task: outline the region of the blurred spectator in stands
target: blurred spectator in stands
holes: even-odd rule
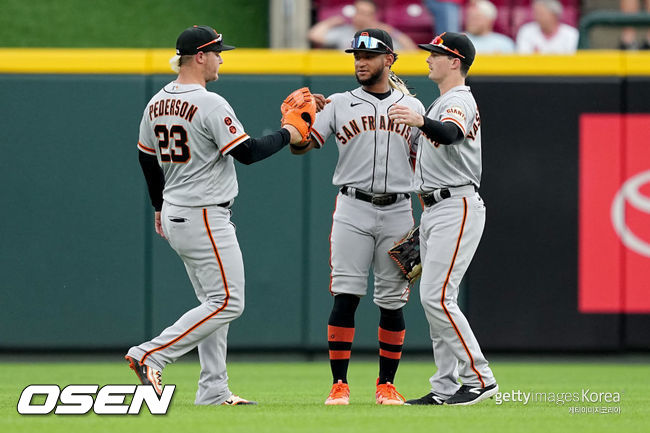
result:
[[[416,50],[417,47],[410,37],[393,27],[378,20],[377,5],[371,0],[358,0],[354,2],[354,13],[349,24],[345,17],[339,15],[328,18],[314,25],[310,30],[308,35],[310,40],[316,47],[323,48],[329,48],[344,49],[349,48],[355,33],[360,30],[368,28],[378,28],[384,30],[390,34],[393,40],[394,47],[396,51]]]
[[[621,49],[627,50],[642,49],[650,49],[650,30],[646,35],[645,40],[639,45],[636,29],[632,27],[625,27],[622,31],[619,47]],[[641,0],[620,0],[620,7],[622,12],[634,14],[641,12]],[[645,0],[645,11],[650,13],[650,0]]]
[[[465,28],[467,35],[475,47],[477,53],[488,54],[499,53],[506,54],[514,52],[514,41],[505,35],[493,32],[494,24],[497,17],[497,8],[489,0],[477,0],[468,5],[466,9],[465,20]]]
[[[462,7],[464,0],[423,0],[424,4],[430,12],[434,19],[434,34],[438,35],[444,32],[460,32],[461,25]]]
[[[516,40],[516,44],[517,52],[521,54],[574,54],[577,49],[579,33],[577,29],[569,25],[560,22],[560,18],[563,10],[562,4],[557,0],[534,0],[532,5],[534,18],[535,21],[525,24],[519,29]]]

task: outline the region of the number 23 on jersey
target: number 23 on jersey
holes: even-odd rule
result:
[[[169,128],[164,124],[159,124],[154,127],[154,132],[158,140],[158,145],[160,152],[161,162],[186,163],[191,157],[190,147],[186,144],[188,140],[187,133],[184,127],[180,125],[174,125]]]

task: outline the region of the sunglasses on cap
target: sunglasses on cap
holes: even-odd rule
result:
[[[353,49],[374,49],[383,48],[392,53],[392,49],[391,49],[382,41],[376,38],[370,36],[366,34],[362,34],[356,37],[352,40],[351,47]]]
[[[440,35],[436,36],[429,44],[439,48],[440,48],[450,53],[463,59],[466,57],[459,53],[458,49],[453,49],[453,50],[448,47],[444,45],[444,41],[442,37],[447,33],[445,32]]]
[[[222,42],[222,36],[221,34],[217,34],[217,38],[216,38],[211,41],[199,46],[196,48],[197,50],[198,51],[205,47],[213,44]]]

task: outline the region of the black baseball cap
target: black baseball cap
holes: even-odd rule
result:
[[[176,43],[176,55],[191,55],[196,54],[200,51],[204,52],[211,51],[219,52],[234,49],[234,46],[224,45],[222,41],[222,35],[212,28],[208,26],[201,25],[201,26],[193,25],[195,26],[185,29],[179,36]]]
[[[437,36],[428,44],[418,44],[419,47],[424,50],[453,56],[459,58],[461,62],[469,66],[471,66],[475,58],[476,49],[470,40],[466,35],[461,33],[446,32]]]
[[[373,28],[361,30],[356,32],[351,43],[351,48],[345,50],[346,53],[352,53],[361,51],[390,54],[395,54],[393,50],[393,42],[391,36],[384,30]]]

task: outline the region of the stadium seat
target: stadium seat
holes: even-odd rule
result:
[[[385,8],[384,21],[388,24],[407,34],[415,43],[427,43],[433,38],[433,29],[432,18],[429,12],[420,2],[413,0],[404,1],[394,0],[388,2]]]
[[[512,37],[512,27],[511,23],[512,19],[512,10],[511,5],[507,4],[503,4],[498,6],[497,7],[497,17],[494,24],[494,31],[508,36]]]
[[[343,2],[336,4],[324,4],[317,9],[317,21],[321,21],[335,15],[343,15],[343,8],[348,5],[351,5],[352,3],[348,1]]]

